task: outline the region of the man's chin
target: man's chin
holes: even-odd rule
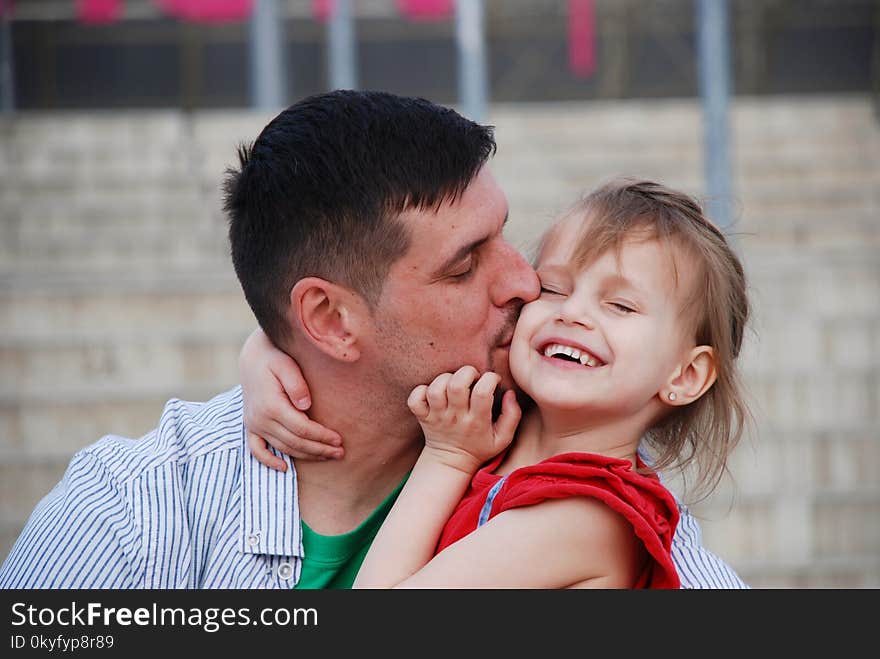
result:
[[[505,373],[499,373],[501,376],[501,380],[498,386],[498,389],[504,391],[511,389],[515,391],[519,391],[519,388],[517,384],[513,379],[509,372]]]
[[[500,415],[501,411],[503,396],[509,390],[513,390],[516,395],[517,401],[523,411],[531,404],[531,399],[509,378],[507,382],[503,381],[497,387],[494,394],[492,414],[494,420]]]
[[[517,386],[513,379],[509,366],[509,357],[510,349],[508,344],[507,346],[496,348],[493,352],[492,358],[490,361],[492,370],[502,378],[498,387],[505,390],[511,388],[515,389]]]
[[[498,389],[503,392],[509,389],[519,392],[519,387],[513,377],[509,368],[508,359],[509,350],[505,347],[503,354],[503,359],[499,359],[500,355],[496,351],[496,359],[493,361],[492,370],[501,377]]]

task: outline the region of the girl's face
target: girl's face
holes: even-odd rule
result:
[[[679,282],[676,286],[671,250],[658,240],[635,235],[624,242],[619,260],[612,249],[583,269],[571,262],[579,234],[577,222],[567,221],[557,229],[555,237],[544,249],[536,269],[542,286],[539,298],[523,307],[512,341],[509,367],[515,380],[543,412],[552,410],[588,412],[592,420],[620,419],[643,413],[647,422],[661,409],[660,389],[677,375],[684,356],[695,344],[681,311],[685,294],[692,282],[694,268],[680,258],[676,262]]]

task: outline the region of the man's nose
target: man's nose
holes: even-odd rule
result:
[[[505,241],[496,255],[495,270],[491,288],[492,302],[499,307],[505,307],[516,301],[524,303],[534,300],[539,296],[540,286],[537,276],[534,270],[517,249]]]

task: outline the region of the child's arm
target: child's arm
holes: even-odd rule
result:
[[[645,553],[632,528],[623,518],[598,500],[583,496],[544,501],[538,504],[510,509],[493,516],[489,521],[436,555],[423,568],[395,586],[401,588],[517,588],[530,589],[561,588],[631,588],[636,582],[645,558]]]
[[[396,587],[427,588],[448,587],[471,588],[503,587],[536,588],[588,587],[627,588],[635,582],[642,553],[631,527],[622,517],[597,500],[581,497],[553,500],[500,513],[472,533],[433,556],[442,530],[478,467],[509,444],[521,415],[513,392],[506,392],[498,422],[491,423],[492,394],[500,378],[494,374],[486,374],[468,391],[478,372],[469,366],[455,373],[438,376],[429,386],[416,387],[408,402],[423,428],[427,444],[402,491],[372,544],[354,584],[355,589]]]
[[[239,366],[243,398],[243,411],[248,446],[254,456],[263,464],[281,471],[286,471],[286,464],[269,450],[268,444],[284,453],[300,459],[325,459],[342,457],[341,437],[335,432],[324,427],[309,419],[305,413],[311,403],[308,387],[295,361],[275,346],[258,327],[246,340],[239,357]]]
[[[369,550],[355,582],[355,587],[376,588],[397,585],[431,560],[443,527],[480,465],[506,447],[512,438],[521,413],[513,391],[505,392],[501,414],[496,422],[492,422],[493,395],[500,378],[496,373],[486,373],[481,378],[475,368],[467,366],[452,374],[441,374],[429,385],[421,385],[413,390],[407,403],[423,427],[426,444],[408,480]]]

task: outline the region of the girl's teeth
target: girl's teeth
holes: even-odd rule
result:
[[[586,352],[582,352],[578,349],[560,344],[548,344],[544,350],[545,357],[552,357],[556,355],[565,355],[579,361],[583,366],[594,367],[598,366],[598,361]]]

